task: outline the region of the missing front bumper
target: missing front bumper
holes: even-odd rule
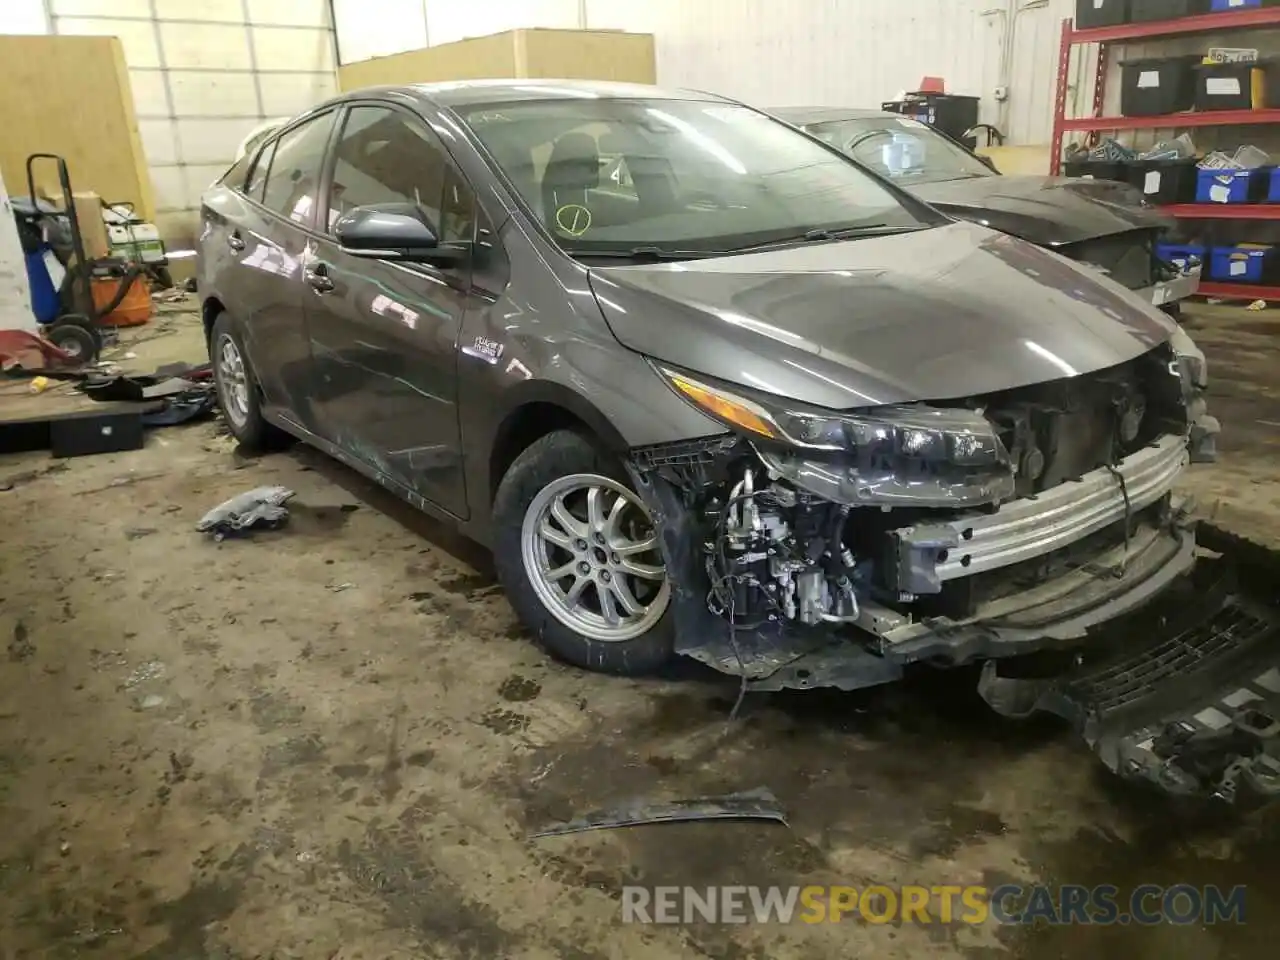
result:
[[[1145,508],[1167,495],[1189,462],[1185,437],[1170,435],[1122,460],[1115,469],[1096,469],[1077,481],[1068,481],[1038,495],[1008,502],[993,513],[967,513],[943,522],[920,524],[891,532],[890,560],[886,570],[891,588],[911,594],[938,594],[944,582],[985,572],[1039,557],[1082,539]]]
[[[857,628],[838,631],[772,622],[731,632],[726,620],[708,611],[708,584],[702,552],[704,537],[696,517],[685,505],[677,488],[657,475],[635,469],[632,479],[659,526],[667,568],[672,577],[676,651],[724,673],[745,678],[756,689],[832,687],[851,690],[898,680],[907,665],[923,660],[958,664],[978,658],[1012,656],[1078,639],[1093,625],[1126,612],[1161,592],[1193,564],[1194,533],[1181,505],[1170,503],[1157,524],[1147,523],[1134,531],[1129,543],[1097,555],[1096,562],[1045,581],[1040,586],[985,610],[982,616],[962,621],[939,618],[918,621],[876,603],[864,602]]]
[[[1157,307],[1162,307],[1182,301],[1196,294],[1201,280],[1201,266],[1196,266],[1182,272],[1179,276],[1170,280],[1159,282],[1148,288],[1137,292]]]
[[[752,679],[752,686],[761,690],[802,689],[825,686],[854,689],[897,679],[914,663],[954,666],[986,659],[1003,659],[1047,651],[1064,652],[1083,642],[1090,631],[1149,603],[1185,575],[1195,563],[1195,537],[1191,523],[1180,514],[1166,525],[1139,530],[1128,547],[1122,546],[1100,555],[1095,563],[1044,582],[1035,588],[989,606],[973,619],[957,622],[942,617],[915,621],[875,603],[864,604],[858,626],[879,641],[873,652],[855,638],[847,638],[793,655],[765,676]]]

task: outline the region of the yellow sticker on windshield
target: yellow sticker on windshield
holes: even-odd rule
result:
[[[585,206],[578,204],[566,204],[557,209],[555,218],[557,226],[565,233],[574,237],[580,237],[590,228],[592,219],[591,213]]]

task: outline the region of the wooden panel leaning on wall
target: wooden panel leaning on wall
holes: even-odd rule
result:
[[[76,191],[91,191],[112,202],[131,201],[142,218],[154,219],[155,207],[151,183],[141,144],[133,98],[121,43],[116,37],[26,36],[0,36],[0,168],[12,194],[26,194],[26,157],[38,152],[59,154],[66,159]],[[45,161],[37,169],[37,188],[51,197],[60,196],[54,163]]]
[[[344,92],[376,85],[486,78],[553,78],[610,80],[652,84],[656,81],[653,35],[624,33],[620,31],[590,31],[559,29],[522,29],[468,39],[342,65],[338,68],[339,86]]]

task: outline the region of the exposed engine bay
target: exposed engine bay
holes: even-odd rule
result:
[[[1167,524],[1176,510],[1170,489],[1189,458],[1211,459],[1217,426],[1204,412],[1202,359],[1166,346],[1110,369],[942,406],[906,405],[843,421],[796,421],[811,450],[730,437],[680,447],[637,451],[637,464],[674,482],[696,527],[709,612],[737,629],[853,624],[884,640],[906,623],[944,618],[953,624],[972,620],[1051,571],[1086,565],[1119,543],[1134,547],[1141,527]]]
[[[1213,459],[1217,423],[1205,413],[1203,359],[1184,337],[1112,369],[948,404],[913,405],[809,429],[799,420],[785,428],[824,450],[755,442],[739,435],[634,451],[633,476],[659,522],[675,590],[676,650],[741,679],[743,689],[859,688],[899,679],[910,664],[985,664],[980,692],[997,711],[1018,717],[1040,708],[1071,718],[1114,771],[1158,782],[1174,792],[1232,791],[1241,778],[1266,791],[1280,792],[1280,749],[1268,753],[1260,738],[1280,748],[1280,726],[1263,710],[1216,765],[1191,762],[1222,734],[1182,711],[1162,740],[1158,722],[1136,735],[1127,723],[1105,728],[1098,718],[1111,708],[1130,719],[1133,704],[1153,704],[1158,684],[1200,665],[1206,653],[1270,633],[1274,621],[1239,607],[1232,594],[1205,606],[1205,624],[1182,637],[1152,639],[1156,667],[1130,648],[1119,653],[1129,666],[1104,665],[1087,678],[1080,672],[1115,660],[1116,651],[1096,651],[1097,628],[1143,613],[1145,606],[1188,579],[1197,560],[1190,504],[1173,489],[1189,462]],[[1003,675],[999,666],[1048,656],[1057,666],[1031,680]],[[1263,696],[1240,688],[1225,697]],[[1212,707],[1194,717],[1222,715]]]

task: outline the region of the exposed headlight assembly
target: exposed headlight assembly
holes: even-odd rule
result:
[[[978,411],[899,404],[850,412],[805,409],[780,398],[751,396],[666,368],[659,368],[674,390],[703,411],[756,442],[757,453],[771,473],[832,502],[858,506],[898,506],[967,507],[1000,502],[1014,495],[1014,475],[1007,452],[992,424]]]
[[[961,466],[986,466],[1007,463],[1008,456],[991,423],[979,412],[965,409],[935,408],[919,405],[886,406],[851,412],[804,409],[781,398],[752,398],[671,369],[658,368],[675,390],[705,412],[750,436],[809,451],[857,453],[862,457],[895,458]]]

